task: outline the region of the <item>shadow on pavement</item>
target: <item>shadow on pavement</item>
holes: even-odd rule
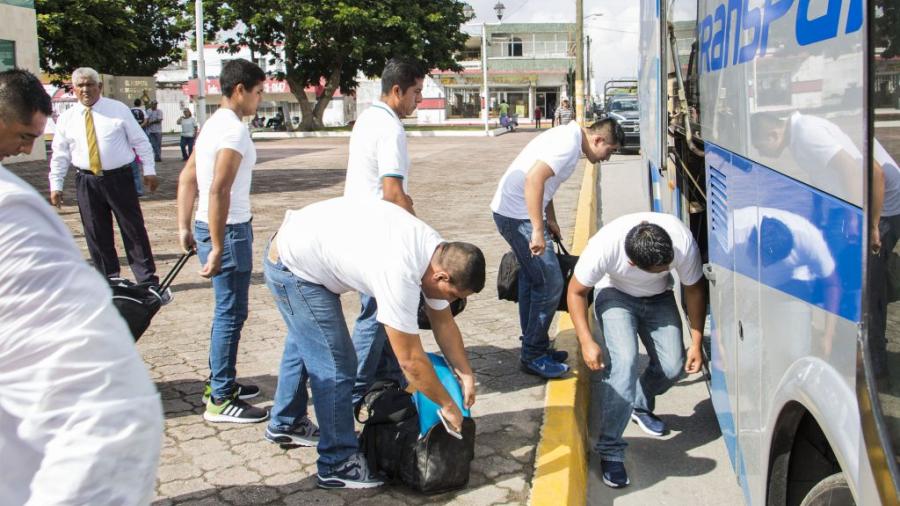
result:
[[[163,405],[165,413],[165,418],[169,419],[203,414],[204,405],[201,399],[205,384],[205,379],[178,380],[157,382],[156,386],[163,400]],[[256,385],[260,388],[260,395],[247,401],[253,404],[257,404],[271,401],[275,391],[277,376],[273,375],[262,375],[250,377],[240,377],[238,382]]]

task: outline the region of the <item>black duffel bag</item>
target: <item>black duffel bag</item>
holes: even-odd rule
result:
[[[152,319],[163,305],[161,296],[171,285],[177,275],[194,252],[182,255],[157,288],[149,283],[136,284],[124,278],[110,278],[108,282],[112,293],[112,302],[128,325],[134,340],[137,341],[149,326]]]
[[[429,318],[428,318],[425,306],[426,306],[424,296],[420,294],[420,300],[418,310],[418,327],[423,330],[431,330],[431,326]],[[450,302],[451,313],[454,317],[460,313],[466,308],[467,302],[467,298],[461,298]]]
[[[509,251],[502,257],[498,273],[497,287],[499,299],[518,302],[518,273],[520,266],[513,252]],[[556,254],[564,283],[560,300],[557,309],[561,311],[568,311],[567,298],[567,291],[570,280],[574,273],[574,269],[580,257],[569,253],[558,238],[553,238],[556,245]],[[593,287],[588,294],[588,304],[593,303]]]
[[[357,420],[365,424],[359,439],[359,447],[366,457],[370,470],[384,475],[389,481],[402,483],[415,490],[425,494],[436,494],[463,488],[468,484],[471,462],[474,458],[475,422],[470,418],[464,418],[462,430],[463,439],[459,440],[448,434],[441,423],[436,424],[421,439],[418,417],[411,395],[400,388],[398,382],[388,380],[376,382],[369,390],[356,410]]]

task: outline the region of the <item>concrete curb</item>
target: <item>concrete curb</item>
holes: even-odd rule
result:
[[[252,132],[251,136],[253,140],[273,139],[307,138],[346,137],[350,137],[351,131],[328,131],[306,132],[293,131],[291,132]],[[485,137],[484,130],[415,130],[406,132],[407,137]],[[508,130],[504,128],[495,128],[488,131],[488,136],[494,137],[508,133]]]
[[[588,461],[587,457],[588,437],[589,389],[589,372],[582,361],[573,326],[568,313],[562,313],[559,318],[556,341],[557,348],[568,350],[574,374],[564,379],[548,381],[546,392],[544,414],[540,441],[538,445],[530,501],[532,506],[585,506],[587,497]],[[578,202],[572,249],[573,254],[580,254],[597,228],[597,197],[596,192],[598,172],[594,165],[585,160],[584,176]]]

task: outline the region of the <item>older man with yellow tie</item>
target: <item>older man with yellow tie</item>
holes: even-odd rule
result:
[[[72,83],[78,102],[59,117],[53,140],[49,174],[51,203],[58,207],[63,204],[62,191],[65,177],[70,165],[76,169],[75,181],[78,204],[88,249],[94,265],[103,275],[111,278],[120,276],[120,267],[114,241],[112,217],[115,217],[122,235],[127,257],[137,282],[158,285],[159,281],[130,166],[137,152],[143,162],[144,184],[152,193],[157,187],[153,152],[147,137],[125,104],[101,96],[102,86],[98,73],[92,68],[79,68],[72,73]],[[167,303],[170,293],[160,294]]]

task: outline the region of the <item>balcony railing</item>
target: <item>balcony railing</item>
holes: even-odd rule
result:
[[[548,41],[534,40],[526,38],[514,38],[516,39],[493,40],[490,44],[488,50],[488,56],[491,58],[530,58],[534,59],[547,58],[569,58],[574,57],[575,50],[574,44],[564,40],[552,41]]]

